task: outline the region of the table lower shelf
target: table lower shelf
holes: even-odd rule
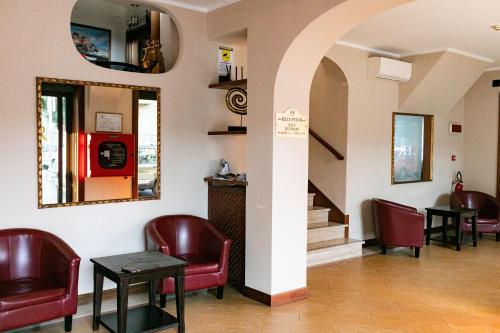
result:
[[[129,309],[127,316],[127,333],[146,333],[155,332],[171,328],[178,327],[178,322],[176,318],[156,306],[150,306],[145,306]],[[102,315],[99,322],[105,327],[112,332],[117,332],[117,312]]]

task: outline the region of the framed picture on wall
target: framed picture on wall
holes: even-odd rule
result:
[[[71,30],[72,38],[76,48],[83,57],[90,61],[111,61],[111,30],[102,28],[72,23],[71,24]]]
[[[392,184],[398,184],[419,182],[432,181],[433,147],[434,125],[434,117],[430,115],[395,113],[393,115],[392,165]]]
[[[122,114],[115,113],[111,113],[97,112],[96,115],[96,121],[95,132],[99,132],[122,133]]]

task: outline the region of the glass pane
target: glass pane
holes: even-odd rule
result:
[[[59,147],[58,143],[59,133],[57,122],[58,116],[58,112],[57,97],[47,96],[42,96],[42,174],[43,182],[42,190],[43,204],[58,203],[58,162]]]
[[[402,115],[395,115],[394,144],[394,154],[393,158],[394,168],[394,182],[422,181],[422,173],[424,137],[424,116]]]
[[[67,144],[67,125],[66,127],[67,121],[67,102],[66,97],[62,97],[62,136],[62,146],[61,148],[63,153],[62,156],[62,195],[62,203],[67,203],[67,176],[66,178],[67,172]]]
[[[139,101],[138,116],[138,183],[139,197],[156,196],[157,194],[157,110],[157,101],[140,99]]]

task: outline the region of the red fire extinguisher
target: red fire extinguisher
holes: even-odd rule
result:
[[[463,191],[463,180],[462,175],[460,171],[458,171],[454,182],[454,190],[455,192],[459,192]]]

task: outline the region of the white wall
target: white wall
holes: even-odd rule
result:
[[[144,226],[151,219],[159,215],[182,213],[206,216],[207,187],[202,178],[209,173],[209,162],[216,159],[207,148],[211,139],[207,136],[208,120],[214,110],[206,107],[218,98],[207,88],[208,84],[216,79],[216,66],[213,61],[216,45],[206,42],[206,18],[204,14],[173,7],[167,7],[180,24],[183,50],[178,64],[168,74],[148,75],[113,71],[95,66],[80,57],[74,47],[69,30],[70,16],[74,0],[0,1],[0,30],[8,47],[0,49],[0,70],[2,77],[0,84],[0,99],[3,105],[0,115],[0,174],[3,178],[0,194],[0,218],[1,228],[28,227],[50,231],[65,240],[82,258],[79,289],[80,294],[92,291],[92,272],[89,258],[144,250]],[[162,200],[37,210],[36,113],[35,76],[42,76],[157,87],[161,87],[162,192]],[[19,25],[19,20],[30,23]]]
[[[392,130],[392,113],[398,111],[399,99],[399,84],[390,81],[367,78],[367,52],[339,45],[335,45],[326,55],[340,66],[347,78],[349,87],[349,99],[347,163],[347,186],[346,213],[350,215],[350,237],[360,239],[369,239],[375,237],[373,225],[370,200],[377,197],[394,201],[413,206],[421,210],[444,200],[443,196],[449,193],[454,173],[462,167],[463,159],[463,137],[448,134],[449,121],[464,121],[463,99],[451,110],[445,110],[435,115],[434,160],[433,170],[434,174],[432,182],[409,184],[391,185],[391,152]],[[455,162],[451,161],[451,154],[456,154],[459,159]],[[419,112],[426,115],[426,109]]]
[[[500,87],[492,88],[492,80],[500,79],[500,71],[485,72],[465,96],[464,150],[466,154],[463,168],[464,186],[465,190],[474,190],[481,191],[496,196],[497,170],[499,107],[499,101]]]
[[[310,105],[310,128],[315,131],[346,158],[347,148],[347,142],[348,94],[348,86],[346,77],[340,68],[328,58],[324,58],[316,71],[311,88]],[[346,159],[339,160],[315,139],[309,136],[309,180],[325,194],[341,211],[345,213],[346,193]]]

